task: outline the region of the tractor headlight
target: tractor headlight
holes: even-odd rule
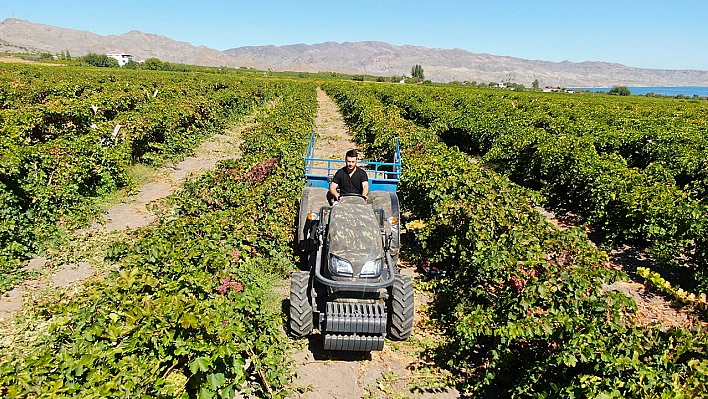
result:
[[[360,277],[380,277],[382,270],[382,265],[383,263],[381,258],[375,260],[367,261],[363,266],[360,273]]]
[[[336,256],[332,256],[330,264],[330,270],[333,274],[342,276],[346,276],[350,277],[353,276],[353,269],[351,263],[343,259]]]

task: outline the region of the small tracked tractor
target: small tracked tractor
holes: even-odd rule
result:
[[[398,144],[393,163],[371,162],[359,162],[369,176],[369,199],[359,195],[342,195],[338,204],[330,205],[326,197],[332,175],[345,164],[343,160],[318,159],[313,157],[314,139],[313,134],[305,159],[305,173],[307,180],[300,202],[297,239],[307,270],[295,272],[291,280],[289,328],[293,335],[304,338],[317,328],[323,337],[324,350],[361,351],[383,350],[385,337],[396,340],[405,340],[411,335],[414,311],[413,289],[410,277],[399,273],[397,267],[399,244],[400,211],[396,189],[400,180],[401,160]]]

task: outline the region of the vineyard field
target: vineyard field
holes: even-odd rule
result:
[[[459,373],[462,390],[479,396],[524,397],[691,397],[704,390],[706,375],[694,365],[705,364],[706,333],[677,328],[667,331],[657,326],[644,326],[635,322],[636,303],[619,292],[603,290],[603,284],[625,277],[607,267],[607,255],[590,246],[584,232],[578,229],[558,230],[533,209],[533,196],[507,179],[470,160],[468,155],[443,143],[434,128],[424,128],[402,117],[406,112],[394,104],[382,101],[379,85],[326,84],[325,88],[338,102],[357,139],[366,144],[367,153],[386,158],[391,156],[395,137],[400,137],[406,171],[402,178],[402,203],[428,227],[420,233],[425,246],[420,260],[451,268],[452,276],[435,284],[437,307],[435,311],[449,340],[439,359]]]
[[[280,89],[278,83],[241,79],[210,74],[180,74],[144,71],[105,71],[76,68],[46,68],[0,64],[0,152],[0,199],[3,204],[0,217],[0,292],[7,290],[21,277],[17,267],[32,254],[43,249],[43,243],[51,239],[59,229],[71,229],[85,224],[97,215],[95,199],[121,188],[130,188],[132,184],[126,170],[133,163],[153,164],[185,155],[204,138],[223,129],[227,121],[247,113],[255,106],[273,100]]]
[[[313,126],[315,107],[315,84],[280,81],[271,87],[269,97],[274,103],[257,116],[254,127],[243,133],[242,158],[222,163],[216,170],[187,183],[182,192],[174,198],[174,216],[140,233],[136,241],[115,243],[105,254],[108,258],[121,263],[121,270],[110,274],[106,279],[88,284],[83,295],[76,298],[59,294],[40,306],[45,307],[37,323],[48,326],[45,332],[39,331],[33,346],[5,348],[0,364],[0,389],[5,397],[211,397],[218,395],[231,398],[238,392],[264,397],[281,397],[292,372],[287,355],[289,346],[281,331],[282,321],[279,304],[274,304],[270,289],[272,282],[290,271],[295,260],[291,248],[291,221],[296,217],[292,206],[299,194],[303,176],[298,160],[289,154],[303,152]],[[250,95],[268,86],[251,83],[240,87]]]
[[[518,398],[594,397],[603,398],[683,398],[708,396],[708,335],[705,330],[705,296],[677,290],[647,269],[640,272],[666,293],[680,293],[693,324],[675,328],[641,319],[634,298],[607,287],[628,279],[580,226],[560,229],[537,210],[542,205],[579,214],[582,222],[603,233],[605,248],[625,243],[645,248],[657,261],[696,272],[695,287],[707,292],[708,174],[708,105],[690,101],[576,96],[464,88],[380,84],[304,78],[251,77],[201,72],[165,72],[24,65],[0,65],[0,293],[26,278],[20,268],[60,231],[70,231],[100,216],[99,198],[133,186],[127,170],[137,164],[150,167],[188,155],[200,142],[249,116],[239,133],[239,157],[219,162],[213,170],[187,180],[175,194],[155,205],[158,221],[120,237],[101,256],[115,268],[75,286],[30,297],[18,318],[0,324],[0,396],[9,398],[90,397],[229,398],[304,398],[308,388],[295,386],[294,347],[309,345],[287,337],[286,303],[275,288],[300,266],[293,239],[300,195],[305,184],[302,159],[316,121],[319,86],[337,105],[353,137],[369,161],[391,161],[398,141],[404,161],[399,190],[401,213],[412,228],[400,256],[409,265],[447,271],[444,278],[426,280],[421,273],[414,286],[433,298],[408,345],[427,345],[424,334],[438,338],[419,362],[448,376],[438,380],[471,397]],[[387,397],[418,397],[430,375],[414,375],[411,392],[382,392]]]

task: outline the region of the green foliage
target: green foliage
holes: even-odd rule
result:
[[[91,66],[100,67],[116,68],[120,66],[119,65],[117,60],[104,54],[90,53],[80,58],[83,62]]]
[[[653,288],[664,294],[668,295],[682,304],[690,305],[702,310],[708,310],[708,304],[705,292],[698,295],[687,292],[681,288],[674,287],[657,272],[653,272],[644,267],[637,267],[637,275],[645,279],[644,283],[649,288]]]
[[[127,69],[140,69],[140,64],[132,60],[124,64],[122,68]]]
[[[525,90],[526,89],[524,85],[511,82],[507,82],[506,85],[506,87],[515,91],[520,92]]]
[[[5,292],[19,277],[12,275],[22,261],[41,249],[44,242],[61,229],[72,229],[85,224],[96,215],[95,199],[131,184],[126,172],[128,165],[137,162],[153,164],[182,156],[207,136],[223,129],[226,122],[249,111],[256,105],[272,100],[281,85],[212,74],[173,74],[161,72],[112,70],[102,71],[79,68],[63,69],[8,64],[0,66],[0,80],[3,84],[0,112],[0,152],[0,194],[4,199],[0,216],[0,292]]]
[[[447,343],[430,358],[456,372],[459,390],[481,397],[701,397],[706,395],[708,337],[704,331],[638,326],[634,320],[635,303],[620,292],[607,292],[604,285],[624,276],[606,268],[607,255],[591,246],[582,229],[559,230],[534,209],[544,197],[511,182],[538,189],[555,205],[577,211],[614,240],[645,240],[656,252],[700,262],[708,258],[705,217],[705,105],[643,98],[549,96],[498,90],[328,82],[322,87],[336,99],[357,140],[371,159],[391,160],[396,137],[401,141],[405,165],[399,192],[404,210],[423,222],[417,236],[423,248],[411,256],[413,262],[449,269],[449,277],[429,284],[435,293],[435,316]],[[186,184],[184,190],[173,198],[174,212],[155,226],[140,232],[137,241],[112,245],[106,256],[122,266],[103,281],[90,283],[81,297],[63,295],[35,306],[49,328],[35,347],[1,348],[0,391],[3,397],[234,397],[237,391],[259,397],[286,397],[290,374],[278,305],[269,298],[269,282],[292,268],[292,223],[303,182],[301,158],[312,130],[316,104],[314,84],[276,79],[242,79],[230,74],[70,69],[0,66],[0,150],[1,273],[17,268],[23,256],[37,249],[40,232],[90,216],[89,199],[129,184],[123,167],[130,162],[153,163],[185,152],[233,118],[268,102],[252,127],[243,132],[242,156]],[[485,164],[470,161],[470,154],[482,156]],[[9,272],[2,285],[19,277]]]
[[[411,77],[419,79],[421,82],[425,79],[423,67],[421,65],[417,64],[411,68]]]
[[[121,265],[121,270],[110,274],[105,281],[91,282],[81,295],[76,297],[61,295],[39,306],[50,327],[37,346],[21,351],[4,348],[0,368],[0,391],[4,397],[138,397],[189,398],[254,396],[281,398],[287,395],[287,385],[292,377],[287,352],[289,346],[283,333],[280,306],[270,295],[271,282],[289,272],[295,262],[291,249],[293,206],[304,184],[300,162],[289,155],[304,152],[314,121],[316,98],[314,85],[278,82],[273,91],[278,100],[258,115],[253,127],[245,133],[241,159],[221,163],[217,169],[187,184],[184,190],[174,197],[174,217],[163,219],[158,225],[141,232],[138,241],[119,243],[108,249],[107,256]]]
[[[627,96],[631,95],[631,92],[629,88],[625,86],[613,86],[608,93],[610,95]]]
[[[623,276],[606,268],[607,256],[590,245],[581,229],[559,230],[532,208],[538,199],[505,178],[470,160],[468,155],[441,142],[436,127],[446,121],[435,118],[436,112],[445,109],[445,104],[424,101],[417,90],[395,93],[387,88],[328,84],[324,88],[336,98],[357,139],[365,143],[367,150],[383,158],[391,154],[395,137],[400,137],[405,166],[400,189],[401,201],[415,219],[423,219],[427,227],[417,234],[423,247],[415,260],[448,269],[450,277],[435,282],[437,317],[450,341],[445,349],[437,353],[437,359],[458,372],[461,390],[474,396],[515,397],[691,397],[705,395],[708,374],[703,366],[708,339],[706,332],[638,326],[633,323],[634,302],[624,294],[604,291],[603,285]],[[431,128],[424,128],[401,117],[412,116],[430,122]],[[397,107],[396,94],[403,94],[409,108]]]
[[[666,101],[604,97],[550,96],[528,93],[496,93],[447,88],[408,87],[404,88],[376,87],[377,96],[385,103],[399,107],[404,117],[423,127],[433,129],[446,143],[457,146],[470,154],[482,156],[486,164],[521,184],[542,191],[556,209],[569,210],[582,216],[604,234],[604,242],[608,245],[631,243],[646,246],[660,259],[672,264],[677,259],[689,260],[691,266],[701,269],[708,263],[705,233],[708,229],[708,212],[705,184],[708,174],[708,164],[701,160],[708,158],[708,142],[702,132],[708,125],[708,107],[701,103],[690,107]]]
[[[72,59],[70,54],[68,50],[64,51],[63,49],[58,57],[59,60],[71,61]]]
[[[144,61],[142,68],[149,70],[163,70],[163,62],[157,58],[149,58]]]
[[[137,69],[140,69],[165,71],[180,72],[186,72],[190,71],[189,65],[164,62],[155,57],[146,59],[144,63],[135,65]]]

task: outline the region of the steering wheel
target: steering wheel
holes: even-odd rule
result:
[[[352,193],[349,193],[345,194],[341,194],[340,197],[357,197],[361,198],[365,200],[369,200],[367,199],[369,198],[362,194]]]
[[[340,196],[340,200],[344,197],[353,197],[360,198],[364,200],[364,203],[368,204],[368,198],[365,196],[361,194],[353,193],[349,193],[345,194],[341,194]]]

